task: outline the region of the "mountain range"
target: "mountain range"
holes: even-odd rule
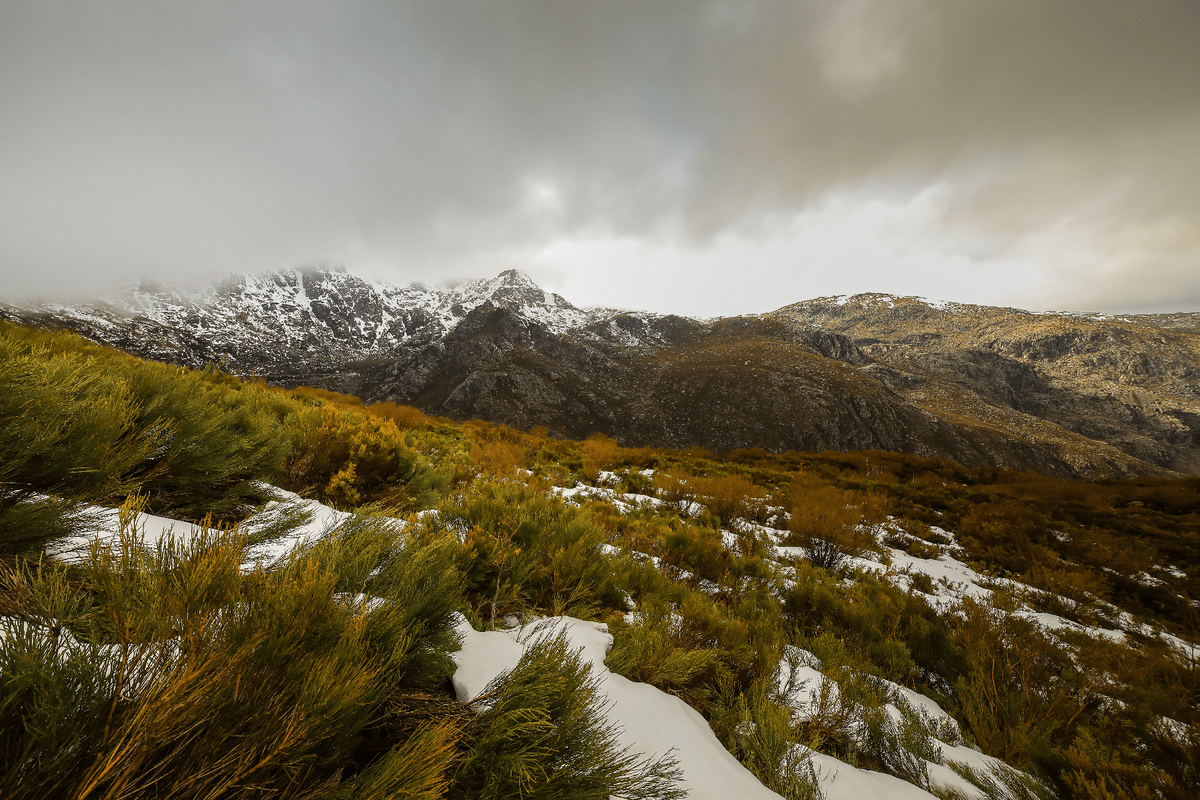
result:
[[[525,429],[543,425],[554,435],[576,438],[603,432],[627,446],[785,450],[888,450],[1067,477],[1200,474],[1200,314],[1110,315],[1034,312],[877,294],[807,300],[766,314],[704,320],[645,312],[577,308],[515,270],[450,288],[400,287],[361,279],[342,269],[325,267],[257,275],[237,275],[189,290],[143,282],[99,303],[0,305],[0,319],[68,330],[143,357],[194,367],[210,365],[284,386],[307,384],[360,396],[366,401],[397,401],[456,419],[480,418]]]

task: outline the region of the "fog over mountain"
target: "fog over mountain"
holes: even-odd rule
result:
[[[693,316],[764,312],[797,298],[874,291],[1031,308],[1117,312],[1193,310],[1200,306],[1200,7],[1192,0],[955,2],[951,0],[560,2],[212,2],[201,4],[0,0],[0,277],[3,299],[94,297],[128,274],[168,280],[339,262],[356,274],[401,285],[489,277],[514,266],[581,306],[624,304]]]

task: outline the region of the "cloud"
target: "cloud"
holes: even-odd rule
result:
[[[641,262],[653,287],[673,285],[735,240],[770,290],[738,292],[750,307],[804,298],[806,285],[778,256],[780,244],[817,218],[836,228],[862,216],[844,202],[925,209],[871,235],[893,265],[888,284],[925,286],[941,277],[957,293],[1032,305],[1165,308],[1200,297],[1200,15],[1194,2],[1159,0],[892,0],[605,2],[212,2],[201,4],[0,1],[0,108],[0,270],[7,295],[86,293],[129,271],[169,277],[335,261],[384,279],[436,281],[494,273],[498,266],[531,266],[559,285],[583,285],[570,262],[542,258],[573,243],[632,243],[663,258]],[[877,274],[847,257],[839,272],[855,287]],[[1003,275],[1016,262],[1037,278],[1006,289]],[[655,294],[641,304],[664,306],[671,294]]]

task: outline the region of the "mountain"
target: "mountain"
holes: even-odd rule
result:
[[[333,267],[242,276],[187,290],[142,283],[99,304],[0,308],[0,315],[13,321],[69,329],[142,356],[197,367],[209,364],[283,385],[310,384],[362,396],[367,401],[391,400],[457,419],[481,418],[525,429],[543,425],[558,436],[580,437],[601,431],[627,445],[782,450],[885,450],[1068,476],[1200,473],[1200,314],[1128,316],[1047,314],[874,294],[804,301],[768,314],[702,321],[678,316],[575,307],[514,270],[447,289],[372,283]]]
[[[491,280],[469,282],[447,290],[418,285],[399,287],[362,280],[341,268],[319,267],[259,275],[235,275],[214,284],[197,286],[188,290],[146,282],[134,285],[121,294],[90,305],[45,304],[25,309],[0,307],[5,316],[73,329],[85,336],[147,357],[200,368],[211,362],[239,374],[258,374],[276,381],[330,380],[348,361],[393,355],[402,348],[421,348],[439,340],[473,309],[484,302],[505,307],[560,332],[587,320],[587,316],[557,295],[544,292],[519,271],[508,271]]]
[[[817,327],[851,337],[873,363],[868,370],[899,395],[938,415],[978,430],[976,439],[994,435],[1039,443],[1050,439],[1060,441],[1067,451],[1101,441],[1141,461],[1192,474],[1200,473],[1196,435],[1200,422],[1200,314],[1117,316],[1093,314],[1032,313],[1026,311],[871,294],[806,301],[782,308],[769,316],[792,324]]]

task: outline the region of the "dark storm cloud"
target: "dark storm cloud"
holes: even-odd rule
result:
[[[1200,301],[1200,3],[1150,0],[843,0],[839,2],[253,2],[0,2],[0,268],[6,296],[90,291],[117,273],[139,272],[164,276],[274,268],[325,260],[360,263],[398,280],[493,272],[497,256],[570,236],[650,239],[699,246],[724,233],[754,238],[839,190],[895,199],[938,185],[946,202],[913,235],[913,245],[963,253],[981,263],[1023,257],[1047,262],[1047,279],[1029,303],[1155,307]]]

